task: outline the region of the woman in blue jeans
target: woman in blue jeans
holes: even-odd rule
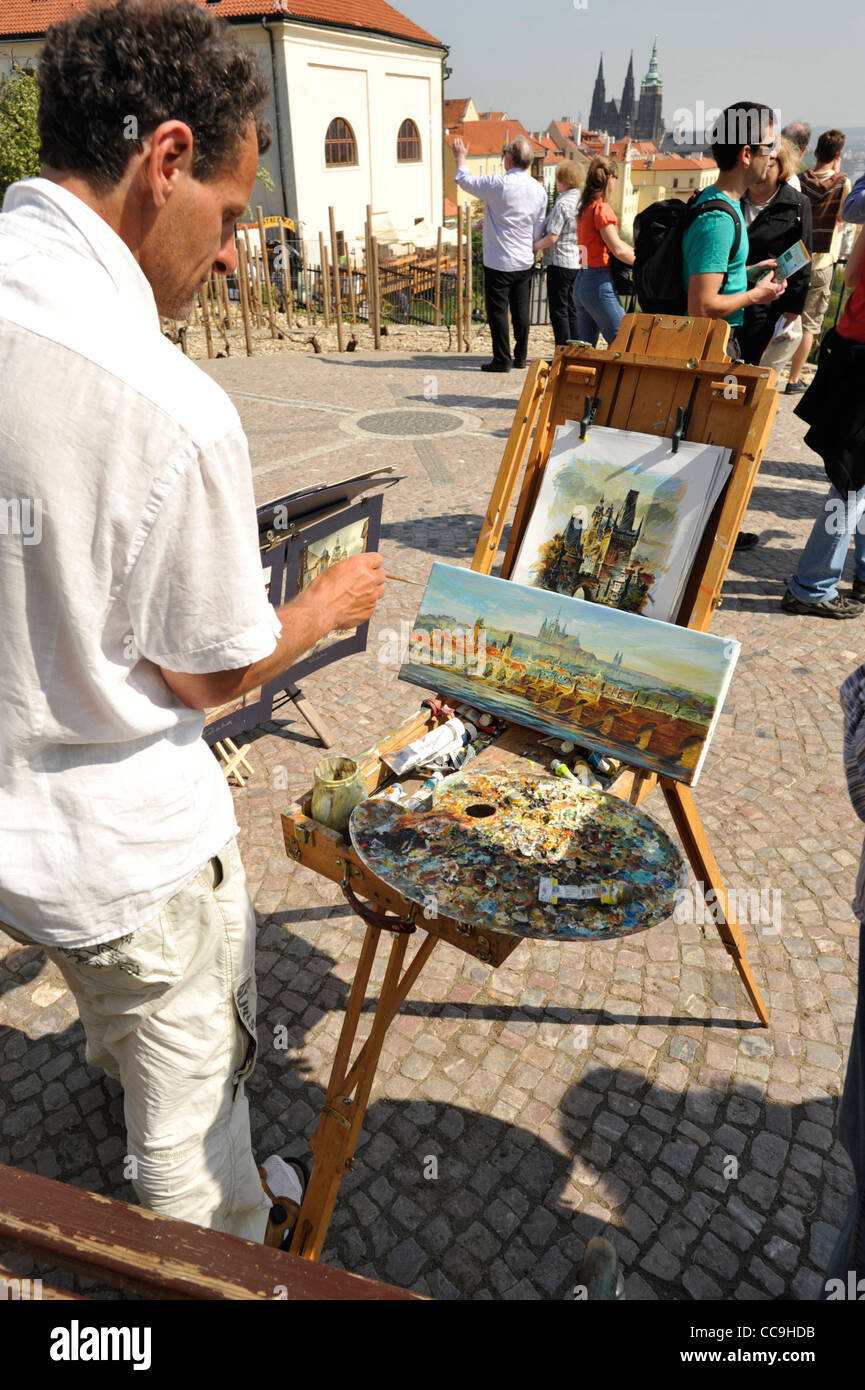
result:
[[[610,263],[610,253],[628,265],[634,264],[634,251],[618,236],[616,215],[607,200],[617,176],[614,162],[608,156],[596,156],[590,164],[578,210],[577,221],[577,235],[582,269],[577,273],[575,291],[579,338],[595,347],[600,333],[608,344],[613,341],[625,312],[615,291]]]

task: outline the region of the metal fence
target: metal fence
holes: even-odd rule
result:
[[[386,262],[380,264],[378,273],[381,302],[381,323],[405,325],[434,325],[436,302],[436,266],[434,260],[389,266]],[[296,308],[323,320],[325,315],[325,295],[324,278],[320,266],[308,266],[306,272],[292,259],[290,276],[293,301]],[[370,323],[366,270],[341,266],[339,275],[342,313],[345,321],[350,323],[353,296],[356,322]],[[439,305],[440,323],[444,326],[457,324],[457,265],[448,263],[440,272]],[[545,269],[536,265],[532,274],[530,298],[530,325],[550,326]],[[486,323],[483,263],[475,258],[472,267],[472,323],[479,325]],[[271,268],[271,279],[277,308],[284,313],[286,275],[283,269]],[[240,303],[237,276],[230,274],[227,278],[229,297],[233,303]],[[332,277],[327,310],[332,320],[334,314]],[[635,311],[635,300],[623,300],[626,313]]]

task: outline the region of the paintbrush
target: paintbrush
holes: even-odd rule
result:
[[[386,579],[404,583],[420,587],[422,586],[420,581],[414,581],[387,573],[384,574]]]

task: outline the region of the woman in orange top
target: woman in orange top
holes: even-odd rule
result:
[[[596,156],[590,164],[577,213],[577,234],[581,268],[577,274],[575,291],[578,313],[578,330],[580,339],[595,347],[600,332],[609,345],[615,337],[624,312],[615,290],[610,263],[610,253],[626,264],[633,265],[635,251],[620,239],[617,229],[617,218],[608,200],[614,182],[618,177],[614,163],[608,156]]]

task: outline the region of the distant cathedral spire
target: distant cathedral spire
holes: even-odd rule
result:
[[[623,128],[623,134],[629,133],[629,128],[635,113],[635,88],[633,62],[633,51],[631,51],[620,107],[620,112]]]
[[[663,85],[658,66],[658,39],[656,34],[648,70],[641,84],[638,97],[635,86],[633,51],[631,53],[620,101],[606,99],[602,53],[594,86],[589,122],[590,129],[609,133],[615,141],[629,135],[639,141],[651,141],[660,147],[664,133],[663,119],[661,107]]]
[[[605,85],[603,70],[603,54],[601,54],[598,71],[594,87],[589,122],[589,127],[593,130],[603,129],[606,119],[606,108]]]
[[[655,34],[649,69],[643,80],[642,87],[660,87],[662,84],[658,68],[657,53],[657,44],[658,36]]]

